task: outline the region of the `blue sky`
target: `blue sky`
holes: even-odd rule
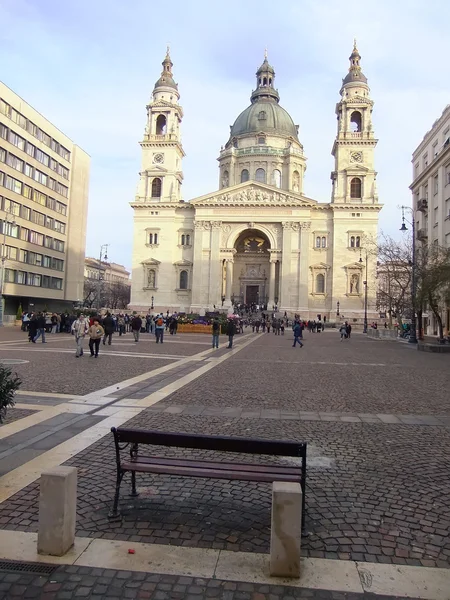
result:
[[[178,1],[162,4],[153,0],[66,0],[0,0],[0,78],[91,155],[91,180],[86,255],[98,256],[100,244],[109,243],[109,259],[130,266],[132,246],[132,210],[128,204],[134,198],[140,165],[139,143],[144,131],[147,103],[160,72],[166,46],[170,42],[175,79],[178,83],[185,115],[182,126],[183,144],[185,150],[183,196],[185,201],[218,188],[217,155],[228,137],[229,126],[248,104],[256,72],[267,46],[282,104],[300,127],[299,136],[308,158],[304,192],[322,203],[330,200],[333,159],[330,153],[336,130],[335,108],[342,78],[348,70],[348,57],[356,36],[374,102],[374,130],[379,140],[376,155],[379,197],[384,206],[380,219],[381,230],[396,236],[401,219],[399,204],[410,204],[411,153],[450,100],[448,73],[448,27],[450,11],[449,0],[375,0],[356,3],[344,0],[287,0],[277,3],[265,0],[229,0],[225,3],[199,0]]]

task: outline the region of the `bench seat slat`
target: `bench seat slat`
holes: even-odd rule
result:
[[[166,464],[166,465],[148,463],[124,462],[121,467],[125,471],[132,471],[172,475],[190,477],[198,477],[233,480],[259,481],[266,482],[280,481],[289,482],[301,482],[301,475],[299,471],[295,474],[285,473],[281,473],[277,471],[258,472],[254,471],[240,471],[233,469],[226,470],[217,468],[218,465],[214,463],[208,466],[203,465],[195,467],[191,466],[190,467]]]
[[[236,463],[212,461],[200,460],[195,460],[166,457],[145,457],[139,456],[136,462],[132,460],[125,463],[132,465],[142,464],[167,465],[194,468],[210,468],[222,470],[227,470],[255,472],[261,472],[280,473],[292,475],[298,475],[301,467],[301,463],[296,467],[273,464],[275,465],[248,463]]]

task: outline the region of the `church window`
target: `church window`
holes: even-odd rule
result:
[[[190,234],[182,234],[181,237],[181,245],[184,246],[190,246]]]
[[[315,246],[316,248],[320,248],[321,246],[321,240],[320,236],[317,236],[316,238],[316,242]]]
[[[156,124],[156,134],[159,135],[165,135],[166,131],[166,125],[167,123],[166,116],[161,114],[157,117]]]
[[[179,280],[179,289],[184,289],[184,290],[188,289],[188,273],[186,270],[182,270],[180,273]]]
[[[272,183],[275,187],[280,188],[281,188],[281,171],[277,169],[276,168],[273,172],[272,179]]]
[[[264,111],[260,111],[258,117],[259,120],[266,120],[266,112]]]
[[[300,186],[300,176],[298,171],[294,171],[293,174],[293,181],[292,188],[294,192],[299,192]]]
[[[229,185],[229,174],[228,170],[223,171],[222,187],[228,187]]]
[[[260,145],[264,145],[266,142],[266,140],[264,136],[259,136],[257,140],[258,144]]]
[[[155,288],[156,286],[156,271],[153,269],[149,269],[147,275],[147,287],[150,288]]]
[[[266,183],[266,173],[264,169],[260,168],[256,170],[255,176],[255,180],[262,183]]]
[[[263,86],[267,86],[267,79],[265,76],[263,79]]]
[[[158,233],[150,233],[149,236],[149,244],[153,245],[157,245],[158,243]]]
[[[350,123],[351,131],[354,132],[361,132],[362,130],[362,116],[360,112],[358,111],[354,111],[351,115],[350,119]]]
[[[316,277],[316,293],[319,294],[324,294],[325,292],[325,277],[323,274],[319,273]]]
[[[249,172],[247,169],[243,169],[241,172],[241,183],[245,182],[249,180]]]
[[[353,248],[355,247],[355,237],[353,236],[351,236],[350,241],[350,247]]]
[[[272,83],[272,78],[269,78],[269,84],[271,87]]]
[[[355,244],[358,249],[360,246],[360,236],[356,236]]]
[[[351,180],[350,189],[350,197],[352,198],[356,198],[360,199],[361,197],[362,185],[361,179],[357,177],[355,177]]]
[[[151,197],[154,198],[160,198],[161,194],[162,182],[160,178],[154,178],[152,182],[152,190]]]
[[[321,241],[321,246],[322,248],[326,248],[326,237],[324,236],[322,236]]]

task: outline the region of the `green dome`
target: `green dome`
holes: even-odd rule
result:
[[[275,134],[291,136],[298,141],[298,133],[297,128],[287,111],[276,102],[261,98],[259,101],[254,102],[239,115],[231,128],[230,133],[231,137],[238,136],[250,133],[265,132],[269,134]]]

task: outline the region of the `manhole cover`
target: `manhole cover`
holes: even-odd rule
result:
[[[0,359],[0,363],[7,365],[11,365],[24,364],[29,363],[29,361],[20,359]]]

